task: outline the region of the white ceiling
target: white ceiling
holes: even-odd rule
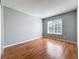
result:
[[[56,15],[66,12],[73,10],[77,8],[77,0],[3,0],[3,5],[7,6],[7,7],[15,9],[21,11],[30,15],[42,18],[44,18]]]

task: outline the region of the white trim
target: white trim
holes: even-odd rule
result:
[[[76,42],[71,41],[60,39],[56,39],[58,40],[71,43],[76,44],[78,43]]]
[[[34,40],[41,38],[42,38],[42,36],[38,36],[40,37],[37,37],[27,40],[21,42],[8,45],[2,47],[5,48],[10,47],[15,45],[27,42]]]

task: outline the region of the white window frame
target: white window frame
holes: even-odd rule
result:
[[[54,19],[56,20],[48,21],[47,26],[47,34],[53,34],[62,35],[62,19]],[[57,28],[60,27],[60,30]],[[59,23],[60,25],[61,26],[58,25]],[[57,30],[56,31],[56,29],[57,29]],[[58,32],[59,31],[61,32]]]

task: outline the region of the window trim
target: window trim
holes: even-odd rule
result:
[[[58,35],[62,35],[62,19],[57,19],[49,21],[47,23],[47,34],[53,34]],[[55,27],[58,27],[56,28],[61,27],[61,31],[60,29],[61,33],[54,32],[56,31]],[[51,33],[49,27],[54,28],[55,29],[51,29],[52,32]],[[61,23],[61,26],[56,26],[56,24],[58,24]],[[50,26],[50,24],[51,24],[51,25]],[[58,32],[58,29],[57,30]],[[54,31],[53,32],[53,30],[54,30]]]

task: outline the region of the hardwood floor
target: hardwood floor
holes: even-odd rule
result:
[[[78,59],[77,52],[78,52],[77,49],[77,45],[75,44],[65,42],[54,39],[43,38],[35,40],[25,43],[10,47],[4,49],[4,54],[2,55],[2,59]]]

